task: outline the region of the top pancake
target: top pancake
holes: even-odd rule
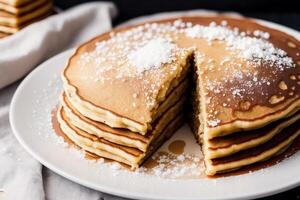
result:
[[[89,110],[109,111],[105,114],[108,120],[114,119],[116,121],[125,118],[122,122],[130,126],[135,123],[141,125],[136,131],[145,131],[152,119],[155,110],[163,99],[171,82],[179,78],[181,74],[189,56],[194,53],[200,81],[201,109],[206,137],[211,138],[224,135],[244,129],[255,129],[294,113],[300,108],[300,92],[299,41],[285,33],[265,27],[247,19],[234,19],[223,16],[215,17],[191,17],[182,19],[186,26],[182,26],[174,19],[161,21],[148,25],[143,25],[141,30],[137,27],[126,28],[114,31],[124,35],[128,34],[124,40],[115,33],[106,33],[81,46],[71,58],[63,73],[65,88],[69,94],[82,106]],[[196,24],[207,26],[213,21],[220,25],[225,19],[229,28],[236,27],[247,36],[260,38],[262,32],[256,32],[259,30],[270,34],[270,38],[263,38],[264,42],[269,41],[266,46],[254,46],[254,48],[264,48],[272,43],[277,48],[284,50],[287,54],[283,56],[270,54],[272,58],[251,60],[246,58],[249,53],[245,55],[241,46],[241,50],[228,48],[228,41],[195,37],[188,36],[184,29]],[[140,76],[132,76],[132,69],[134,72],[134,66],[129,66],[126,57],[137,43],[142,43],[138,37],[147,36],[148,29],[151,29],[148,40],[152,38],[168,37],[177,45],[175,57],[172,63],[164,64],[161,68],[147,71]],[[174,28],[161,31],[156,27],[162,25],[171,26]],[[95,51],[97,43],[99,50]],[[123,127],[119,123],[115,126]],[[212,35],[217,33],[212,31]]]
[[[128,37],[125,37],[126,41],[108,40],[111,42],[102,42],[110,38],[108,33],[96,38],[84,45],[80,47],[72,57],[63,73],[63,78],[65,85],[65,89],[70,101],[79,101],[78,106],[86,107],[90,110],[100,110],[97,115],[106,115],[104,120],[107,124],[110,120],[110,126],[115,127],[127,128],[136,132],[146,133],[151,123],[155,117],[156,111],[160,104],[165,98],[172,87],[176,86],[184,74],[187,70],[188,57],[192,52],[181,48],[175,48],[171,51],[175,58],[171,62],[164,65],[162,67],[140,73],[136,69],[126,58],[127,52],[150,39],[144,38],[135,38],[137,34],[132,34]],[[159,37],[165,37],[163,33],[152,33]],[[119,46],[125,46],[130,50],[125,50]],[[121,35],[118,40],[123,40]],[[148,31],[149,35],[153,30]],[[171,34],[170,37],[175,37]]]
[[[0,1],[0,12],[0,17],[2,12],[2,16],[3,15],[3,11],[9,13],[11,13],[10,14],[6,14],[7,17],[11,17],[11,15],[12,13],[13,15],[13,17],[22,15],[23,14],[28,13],[32,11],[37,8],[38,8],[42,5],[50,1],[48,0],[37,0],[30,3],[26,4],[18,7],[7,4]]]
[[[0,39],[3,38],[7,37],[11,34],[8,34],[0,32]]]

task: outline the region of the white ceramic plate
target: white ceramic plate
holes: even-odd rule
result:
[[[99,171],[99,165],[91,162],[87,162],[78,156],[75,156],[73,151],[65,147],[57,140],[51,127],[50,116],[51,109],[58,103],[58,96],[61,90],[60,73],[70,55],[73,51],[69,50],[50,59],[41,65],[25,78],[17,90],[12,101],[10,113],[10,120],[12,128],[18,140],[30,154],[44,165],[59,174],[82,185],[104,192],[124,197],[139,199],[234,199],[256,198],[269,195],[284,191],[300,184],[300,152],[293,156],[274,166],[248,174],[217,179],[193,179],[189,180],[181,179],[172,180],[149,176],[137,175],[121,171],[117,176],[113,173],[111,168],[102,168]],[[198,147],[193,143],[193,139],[189,129],[185,126],[176,133],[175,137],[181,137],[184,135],[189,147],[186,151],[195,151]],[[300,34],[297,32],[282,26],[259,20],[263,24],[285,31],[300,39]]]

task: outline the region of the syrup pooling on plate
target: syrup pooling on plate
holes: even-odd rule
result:
[[[184,151],[185,145],[186,145],[185,141],[181,140],[177,140],[173,141],[173,142],[169,144],[168,149],[171,153],[177,154],[179,155],[183,153]]]

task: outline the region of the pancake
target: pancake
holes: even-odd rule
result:
[[[248,131],[241,132],[237,132],[233,134],[227,136],[216,138],[209,140],[207,152],[205,153],[207,159],[211,159],[228,156],[243,150],[262,145],[270,140],[278,134],[288,126],[292,126],[299,121],[300,117],[300,112],[286,119],[282,119],[272,123],[262,128],[257,129]]]
[[[150,143],[160,134],[161,130],[165,128],[173,119],[175,119],[178,114],[182,109],[182,105],[183,105],[185,101],[185,97],[181,96],[177,97],[177,101],[170,105],[170,106],[161,117],[156,120],[153,126],[155,128],[144,136],[134,132],[124,129],[115,129],[110,127],[105,124],[94,121],[88,118],[83,116],[77,111],[71,105],[64,94],[61,100],[61,103],[67,116],[69,121],[75,126],[84,131],[92,135],[94,135],[100,138],[103,138],[111,142],[122,145],[136,148],[144,152],[146,152],[148,148]]]
[[[3,38],[10,36],[10,34],[5,34],[7,33],[0,32],[0,39]]]
[[[50,1],[48,0],[36,0],[29,4],[27,4],[23,6],[17,7],[13,6],[3,3],[0,0],[0,11],[2,11],[13,14],[16,16],[18,16],[29,12],[39,7],[48,2]]]
[[[16,33],[27,26],[36,22],[44,19],[53,14],[53,12],[51,11],[42,16],[36,18],[31,21],[29,21],[25,24],[21,25],[23,26],[17,27],[12,27],[1,25],[0,26],[0,32],[8,34],[12,34]]]
[[[68,115],[74,125],[92,135],[100,136],[99,130],[87,128],[91,124],[104,124],[112,130],[125,130],[141,137],[147,137],[155,128],[156,120],[162,119],[175,98],[170,97],[183,81],[188,79],[193,80],[191,88],[187,89],[180,89],[176,96],[188,96],[190,103],[190,124],[196,138],[201,147],[205,157],[206,173],[212,175],[229,171],[267,159],[285,150],[299,134],[300,86],[300,44],[298,40],[284,33],[258,24],[254,21],[242,18],[236,19],[221,15],[210,17],[186,17],[179,19],[169,19],[150,22],[143,24],[117,29],[99,36],[80,46],[69,60],[62,74],[64,90],[69,106],[81,120],[75,121],[75,116]],[[105,134],[106,139],[119,145],[130,146],[134,142],[129,140],[125,143],[121,143],[121,135],[116,141]],[[148,152],[146,146],[134,144],[136,148],[144,152]],[[182,104],[182,110],[186,110]],[[154,137],[153,142],[158,141]]]
[[[93,136],[76,127],[70,123],[65,115],[65,113],[62,108],[60,108],[57,115],[58,121],[62,130],[70,140],[80,147],[84,150],[92,153],[104,158],[106,158],[123,163],[130,166],[132,170],[135,169],[143,162],[145,158],[149,156],[152,152],[155,149],[177,129],[181,124],[182,119],[182,115],[175,118],[162,132],[159,137],[155,142],[151,144],[151,147],[148,152],[144,153],[137,149],[131,147],[127,147],[120,145],[115,144],[108,141],[104,139]]]
[[[51,12],[52,12],[53,6],[53,2],[51,1],[47,1],[41,5],[38,6],[34,9],[27,12],[21,15],[17,15],[9,13],[4,11],[0,11],[0,25],[14,28],[18,28],[32,21],[37,18],[39,18]]]

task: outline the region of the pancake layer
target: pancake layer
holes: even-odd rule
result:
[[[6,37],[8,37],[10,34],[5,33],[1,32],[0,33],[0,39]]]

